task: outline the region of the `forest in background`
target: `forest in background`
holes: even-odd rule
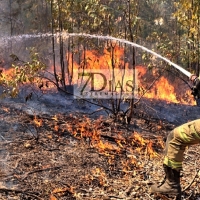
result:
[[[84,33],[104,35],[109,35],[114,37],[121,38],[143,45],[159,53],[163,56],[187,69],[191,72],[199,75],[200,49],[199,39],[200,37],[200,4],[199,0],[171,0],[167,1],[157,0],[108,0],[39,0],[29,0],[25,1],[19,0],[14,1],[12,0],[7,1],[1,0],[0,29],[0,36],[13,36],[23,34],[32,34],[52,32],[54,33],[64,31],[71,33]]]
[[[177,199],[173,196],[150,194],[150,184],[163,181],[163,153],[164,143],[169,132],[179,125],[195,119],[200,118],[200,108],[197,100],[191,94],[191,87],[187,77],[163,60],[148,52],[131,44],[135,43],[142,45],[176,63],[193,73],[199,74],[199,24],[200,4],[199,0],[114,0],[0,0],[0,121],[1,132],[0,137],[0,199],[4,200],[11,199],[67,200],[116,199],[136,200],[143,199],[156,200]],[[73,69],[77,69],[84,73],[88,69],[101,69],[105,73],[104,69],[120,69],[122,73],[116,73],[107,81],[108,89],[111,95],[109,99],[88,98],[76,98],[72,90],[76,83],[72,81]],[[199,167],[200,159],[200,145],[195,145],[186,150],[181,181],[183,200],[196,200],[200,198],[200,171]],[[137,96],[130,90],[130,96],[122,96],[123,88],[123,83],[129,83],[125,74],[130,68],[131,82],[135,84],[135,75],[138,75]],[[111,94],[116,88],[121,90],[119,98]],[[91,85],[90,91],[96,91],[95,84]],[[97,35],[108,36],[100,40]],[[95,76],[90,76],[92,84]],[[87,35],[92,34],[93,38]]]

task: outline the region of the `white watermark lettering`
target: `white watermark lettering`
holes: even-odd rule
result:
[[[92,98],[99,99],[112,99],[110,98],[120,99],[125,98],[123,99],[137,98],[138,96],[138,83],[136,70],[128,69],[114,69],[110,70],[100,69],[91,69],[89,70],[85,70],[77,72],[75,77],[76,87],[74,87],[74,94],[75,98],[84,98],[88,99]]]

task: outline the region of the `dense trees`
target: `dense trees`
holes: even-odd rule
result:
[[[174,13],[174,17],[175,17],[178,23],[178,27],[177,28],[179,32],[180,38],[180,50],[179,48],[180,55],[187,65],[187,66],[190,70],[191,71],[195,72],[198,76],[200,71],[199,64],[199,55],[200,57],[199,51],[200,45],[199,47],[200,35],[200,5],[200,1],[196,0],[181,0],[174,3],[176,9]]]
[[[29,0],[25,2],[21,0],[14,1],[12,0],[7,1],[1,0],[1,30],[7,32],[11,35],[15,35],[27,33],[50,32],[53,25],[53,32],[65,30],[70,33],[75,32],[81,32],[94,34],[109,35],[122,38],[139,43],[152,48],[171,60],[182,65],[191,71],[199,74],[199,28],[200,2],[197,0],[169,0],[171,1],[149,0],[142,1],[136,0],[109,0],[111,1],[103,0],[44,0],[40,1],[34,0]]]
[[[79,37],[66,37],[61,34],[54,35],[57,33],[83,33],[101,35],[108,35],[130,41],[142,45],[159,53],[170,60],[184,67],[191,72],[199,75],[200,69],[200,45],[199,41],[200,33],[200,0],[171,0],[167,1],[161,0],[66,0],[28,0],[24,2],[23,0],[0,0],[1,6],[0,22],[1,34],[3,36],[7,35],[12,36],[24,34],[28,34],[49,33],[50,37],[34,41],[24,42],[25,46],[33,46],[38,50],[43,53],[43,61],[47,58],[51,61],[47,64],[53,65],[54,82],[58,88],[65,88],[66,84],[71,84],[73,77],[73,71],[75,63],[85,69],[92,58],[86,53],[90,50],[103,54],[106,46],[106,52],[110,59],[109,63],[113,70],[117,65],[124,69],[127,62],[130,68],[135,68],[136,64],[147,64],[150,68],[160,66],[160,75],[164,70],[168,69],[167,63],[155,58],[151,55],[129,46],[125,44],[115,43],[107,40],[103,42],[91,39],[87,39]],[[14,49],[18,54],[20,49],[24,52],[25,48],[20,48],[17,49],[11,40],[9,45],[2,46],[0,50],[4,53],[11,54]],[[120,104],[124,99],[112,100],[112,111],[116,116],[120,110]],[[115,53],[116,46],[123,46],[123,51],[122,62],[117,63]],[[128,121],[130,120],[134,106],[132,97],[129,108],[125,113]],[[23,71],[23,67],[21,73],[17,72],[20,76],[16,76],[16,81],[26,80],[25,76],[29,71]],[[33,66],[40,61],[39,57],[25,63],[27,67]],[[44,68],[43,62],[41,62],[40,69]],[[31,77],[35,76],[32,70],[30,72]],[[19,70],[18,66],[15,65],[15,69]],[[15,96],[17,90],[13,90]],[[18,86],[10,84],[15,88]]]

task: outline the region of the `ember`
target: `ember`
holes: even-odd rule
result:
[[[1,191],[6,191],[1,193],[1,199],[7,199],[7,193],[18,191],[19,193],[14,195],[20,198],[21,193],[25,197],[56,200],[65,198],[72,199],[91,199],[91,192],[96,198],[101,198],[103,193],[108,197],[115,196],[119,197],[122,187],[129,192],[122,193],[120,197],[124,199],[128,198],[137,199],[137,196],[142,196],[143,200],[147,197],[142,193],[148,193],[148,187],[151,177],[157,177],[158,167],[162,165],[161,153],[164,147],[163,138],[170,129],[168,124],[160,120],[148,122],[148,127],[143,119],[135,118],[134,125],[140,125],[144,130],[132,130],[130,125],[130,131],[126,126],[112,120],[102,117],[94,119],[86,115],[74,114],[69,115],[58,113],[51,115],[31,115],[8,106],[7,102],[2,107],[1,112],[2,120],[6,119],[1,125],[1,147],[10,154],[4,155],[2,150],[0,155],[2,160],[1,175],[3,183],[10,184],[17,184],[17,188],[0,188]],[[32,125],[37,126],[38,137],[37,141],[30,133]],[[150,122],[156,131],[148,129]],[[136,185],[143,189],[131,188]],[[149,172],[153,168],[156,174]],[[184,180],[186,186],[189,180]],[[13,133],[12,143],[10,137]],[[27,188],[27,193],[22,189]],[[192,172],[185,170],[188,174]],[[190,151],[187,156],[191,156]],[[11,175],[13,181],[10,180]],[[30,192],[28,188],[31,188]]]
[[[151,180],[155,175],[150,169],[154,168],[157,178],[157,167],[162,161],[161,157],[164,146],[163,139],[172,128],[172,124],[167,123],[157,118],[152,120],[151,116],[144,117],[145,110],[142,114],[135,107],[134,122],[130,121],[130,126],[112,118],[101,116],[97,119],[86,113],[84,115],[74,111],[72,106],[76,105],[76,101],[72,100],[62,107],[56,99],[46,110],[54,110],[46,114],[41,114],[45,104],[43,100],[40,106],[39,114],[28,114],[27,110],[22,112],[19,108],[12,110],[12,106],[3,105],[1,110],[2,120],[6,117],[5,126],[7,127],[2,127],[3,133],[0,138],[3,149],[1,154],[2,166],[0,172],[3,182],[7,187],[0,197],[6,198],[8,192],[19,193],[17,197],[26,199],[29,198],[58,200],[59,199],[89,199],[93,198],[98,199],[106,198],[110,199],[114,196],[121,199],[127,199],[129,198],[136,199],[141,196],[144,200],[148,191],[148,186]],[[123,60],[124,48],[117,46],[113,49],[114,55],[112,55],[109,49],[106,47],[101,55],[94,50],[90,50],[85,51],[85,67],[89,69],[111,69],[113,66],[111,56],[113,56],[115,67],[120,69],[124,67],[126,70],[131,66]],[[165,76],[163,76],[158,79],[150,90],[146,92],[144,97],[150,102],[148,99],[161,100],[178,104],[187,104],[193,105],[194,102],[189,101],[190,97],[189,91],[186,92],[186,100],[177,97],[176,89]],[[148,87],[143,85],[142,78],[148,74],[147,69],[143,66],[137,66],[140,88],[143,93]],[[56,92],[51,87],[45,87],[45,82],[37,81],[34,82],[37,87],[36,92],[42,92],[54,91],[52,99]],[[72,74],[72,64],[75,70],[83,69],[83,63],[78,64],[72,60],[72,55],[68,54],[69,66],[69,70]],[[1,72],[4,79],[11,80],[13,75],[11,70]],[[29,99],[25,102],[27,107],[33,103],[35,99]],[[12,185],[16,184],[18,189],[9,189],[8,184]],[[15,137],[10,140],[12,134],[7,134],[15,132]],[[134,184],[137,183],[137,188],[132,188]],[[150,74],[156,78],[157,73]],[[59,113],[57,109],[61,107],[59,111],[67,110]],[[94,114],[97,111],[92,110]],[[127,188],[128,192],[124,192]],[[34,96],[35,93],[30,93]],[[4,151],[9,153],[4,154]]]
[[[38,119],[35,115],[34,120],[34,122],[38,128],[39,127],[42,126],[42,119]]]

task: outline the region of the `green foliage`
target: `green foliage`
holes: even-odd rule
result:
[[[56,30],[60,29],[60,24],[62,24],[62,29],[70,33],[73,32],[79,32],[101,34],[116,36],[124,36],[124,31],[127,25],[129,16],[127,11],[129,6],[126,1],[118,2],[114,0],[107,1],[101,0],[75,0],[71,1],[67,0],[59,1],[61,0],[54,0],[53,3],[53,13],[52,13],[54,20],[54,29]],[[137,21],[136,14],[137,8],[136,6],[138,1],[134,0],[130,1],[131,8],[130,19],[131,26],[134,27],[134,25]],[[47,0],[50,2],[52,0]]]
[[[181,36],[182,44],[180,47],[180,56],[187,58],[184,60],[188,63],[188,67],[190,67],[190,71],[195,71],[199,73],[199,57],[200,47],[199,43],[200,37],[200,8],[200,1],[198,0],[179,0],[181,1],[174,2],[174,7],[175,5],[176,11],[174,12],[174,16],[177,20],[179,24],[179,28],[181,32]]]
[[[18,60],[16,55],[12,54],[11,57],[14,58],[14,64],[12,64],[12,68],[8,71],[2,72],[0,78],[0,85],[4,87],[3,96],[7,96],[8,95],[12,97],[16,97],[18,95],[19,91],[19,86],[23,84],[32,84],[37,82],[41,80],[40,73],[47,67],[44,63],[40,61],[38,53],[35,52],[34,48],[30,50],[30,61],[26,62]]]
[[[48,0],[39,2],[34,0],[28,0],[25,2],[21,0],[12,1],[10,5],[5,3],[4,7],[10,6],[5,16],[8,16],[9,23],[4,24],[7,28],[11,28],[11,35],[26,33],[49,32],[52,24],[54,32],[64,31],[69,32],[81,32],[93,34],[108,35],[126,39],[141,44],[151,44],[148,47],[152,48],[176,63],[188,68],[192,71],[196,71],[199,65],[200,49],[199,41],[200,25],[200,0],[150,0],[146,1],[132,0],[127,1],[113,0]],[[53,4],[52,13],[50,11]]]

